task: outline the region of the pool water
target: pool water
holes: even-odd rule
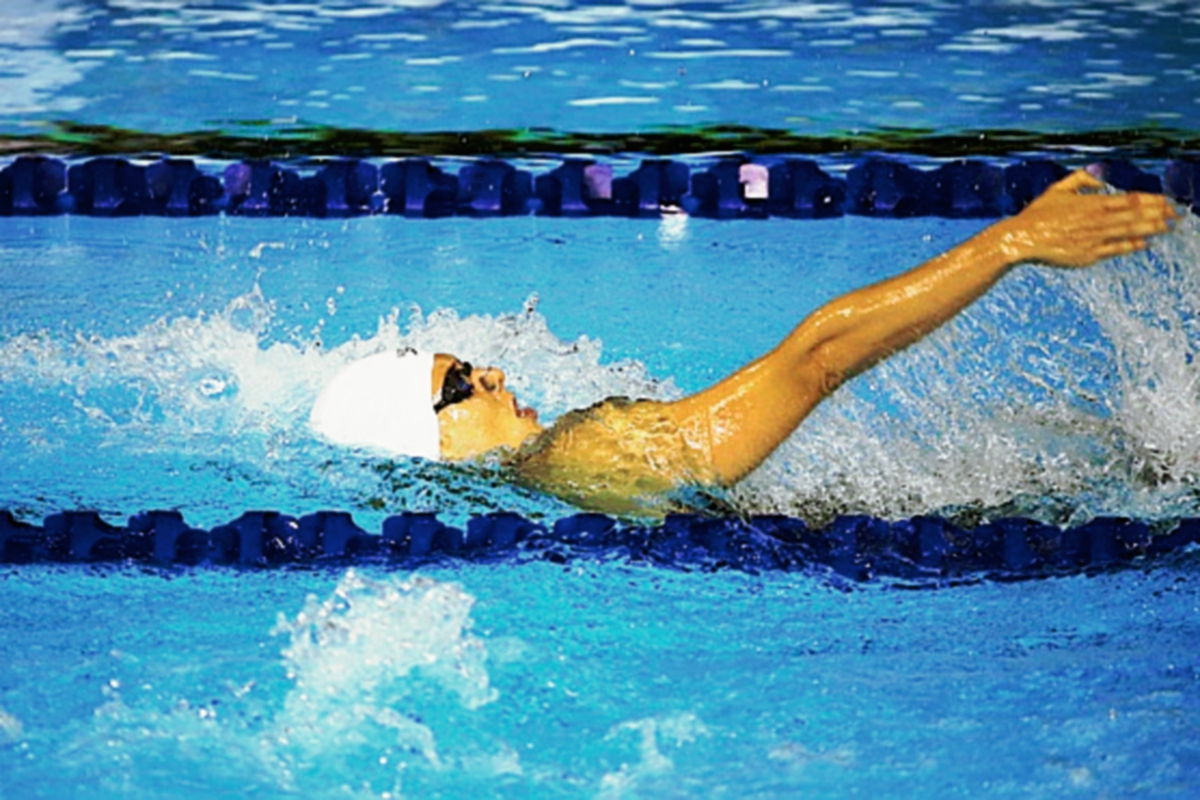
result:
[[[277,796],[674,796],[834,794],[935,795],[1188,794],[1197,776],[1197,564],[1192,552],[1142,570],[1011,584],[984,583],[916,593],[876,582],[839,590],[820,575],[691,573],[612,561],[555,565],[544,562],[433,566],[416,579],[389,571],[147,571],[20,568],[4,575],[2,759],[6,796],[209,796],[217,792]]]
[[[570,0],[481,3],[432,0],[329,0],[303,3],[110,0],[9,0],[1,11],[0,131],[26,132],[64,121],[131,131],[171,133],[219,130],[253,136],[323,127],[364,131],[472,131],[495,130],[646,133],[657,128],[729,123],[803,135],[906,129],[940,133],[974,130],[1053,132],[1130,128],[1196,131],[1200,109],[1196,102],[1198,11],[1186,0],[1061,0],[1053,3],[801,2],[778,0],[579,2]]]
[[[6,291],[15,301],[0,325],[1,394],[9,509],[36,522],[57,510],[92,507],[119,524],[138,511],[173,507],[192,524],[210,528],[255,507],[299,515],[329,508],[351,510],[366,529],[378,531],[384,517],[399,511],[436,511],[451,525],[486,510],[518,511],[551,522],[574,509],[506,485],[486,470],[435,467],[397,470],[323,443],[306,426],[315,393],[341,363],[384,347],[410,344],[500,366],[521,400],[539,409],[545,420],[612,395],[671,397],[699,389],[772,347],[809,311],[836,295],[918,263],[982,227],[981,221],[841,219],[810,221],[463,219],[414,222],[389,216],[347,220],[202,218],[105,220],[68,216],[2,221],[13,234],[0,252]],[[1189,221],[1148,255],[1077,273],[1022,267],[953,325],[839,391],[768,463],[727,498],[744,513],[789,513],[820,523],[841,512],[900,517],[978,508],[1076,525],[1098,514],[1167,520],[1194,514],[1195,433],[1200,404],[1192,387],[1197,302],[1195,225]]]
[[[903,796],[1194,795],[1200,784],[1197,552],[1195,545],[1123,565],[1029,580],[1029,572],[917,580],[880,573],[860,582],[814,562],[789,571],[637,556],[628,548],[509,552],[411,562],[368,560],[264,568],[0,563],[0,797],[419,796]],[[0,509],[34,525],[62,510],[89,509],[117,526],[143,510],[177,509],[189,524],[210,529],[257,508],[295,515],[342,509],[373,534],[398,512],[428,511],[460,528],[480,513],[510,510],[549,527],[578,509],[506,483],[492,469],[381,461],[319,442],[305,422],[318,388],[346,361],[390,346],[416,345],[503,367],[520,398],[549,418],[615,394],[669,399],[703,387],[768,349],[823,301],[921,262],[979,230],[987,220],[893,219],[509,218],[102,218],[81,214],[0,217]],[[927,169],[967,148],[1002,163],[1045,154],[1073,167],[1098,157],[1127,158],[1154,174],[1197,142],[1196,10],[1187,2],[932,3],[640,2],[369,0],[271,2],[15,0],[0,7],[0,140],[5,152],[191,156],[211,175],[249,152],[310,173],[308,155],[500,154],[538,175],[580,150],[622,175],[672,141],[697,174],[734,129],[756,142],[801,144],[835,175],[878,148]],[[1200,233],[1192,216],[1145,254],[1074,273],[1022,266],[954,323],[837,391],[763,467],[719,499],[738,515],[788,514],[820,525],[842,514],[975,520],[1020,516],[1067,527],[1109,514],[1164,528],[1198,514]],[[436,160],[455,173],[466,159]]]
[[[6,796],[183,796],[237,791],[306,796],[734,794],[1172,792],[1196,785],[1196,553],[1184,550],[1122,571],[1004,584],[967,577],[941,590],[887,578],[854,585],[816,565],[801,572],[752,574],[632,561],[620,551],[579,554],[558,565],[520,551],[492,560],[430,562],[414,576],[383,564],[270,571],[7,566],[0,638],[0,757]],[[568,505],[497,483],[488,470],[388,467],[315,441],[304,420],[320,381],[354,353],[414,340],[505,366],[521,394],[551,415],[615,392],[668,397],[695,388],[767,347],[820,301],[935,253],[981,226],[981,221],[840,219],[828,221],[402,220],[93,219],[9,219],[0,269],[13,304],[3,323],[3,468],[10,509],[33,522],[54,510],[89,507],[118,525],[140,510],[177,507],[192,525],[214,526],[255,507],[295,513],[344,508],[368,531],[399,510],[434,510],[450,525],[495,508],[550,522],[575,512]],[[1018,513],[1062,524],[1109,512],[1154,520],[1193,516],[1195,396],[1178,376],[1195,348],[1195,224],[1189,221],[1147,255],[1073,274],[1022,268],[959,322],[842,389],[767,465],[730,496],[747,513],[912,515],[971,507],[988,517]],[[677,299],[668,310],[644,302],[647,291]],[[1168,445],[1153,463],[1147,437]]]

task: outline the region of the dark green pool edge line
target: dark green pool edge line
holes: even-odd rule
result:
[[[601,133],[559,131],[543,128],[443,131],[372,130],[312,125],[278,127],[264,121],[233,123],[237,131],[217,129],[170,133],[142,131],[68,121],[48,122],[29,133],[0,133],[0,157],[33,154],[75,157],[149,154],[220,159],[266,159],[289,160],[313,157],[490,157],[515,158],[586,154],[595,156],[644,155],[677,157],[735,151],[752,155],[787,154],[832,156],[882,153],[934,158],[1001,157],[1032,153],[1082,156],[1097,153],[1132,159],[1160,159],[1200,154],[1200,131],[1160,126],[1109,128],[1057,132],[1010,129],[985,129],[944,132],[915,128],[883,128],[825,134],[807,134],[788,130],[729,124],[686,127],[663,127],[640,131]]]

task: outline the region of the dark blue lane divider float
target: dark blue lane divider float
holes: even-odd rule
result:
[[[0,170],[0,216],[74,214],[101,216],[159,215],[192,216],[211,215],[344,217],[387,213],[409,217],[548,215],[654,217],[677,212],[712,218],[829,218],[846,214],[885,217],[941,216],[955,218],[989,218],[1017,212],[1069,169],[1049,159],[1028,159],[1005,165],[979,160],[960,160],[920,169],[902,158],[871,157],[831,172],[811,158],[742,155],[690,161],[648,157],[626,174],[616,175],[612,163],[569,157],[537,176],[503,160],[487,159],[462,163],[457,173],[447,172],[430,159],[412,158],[377,163],[359,159],[316,160],[302,170],[266,161],[234,162],[215,175],[203,170],[192,160],[172,158],[150,161],[105,156],[72,163],[45,156],[20,156]],[[1165,193],[1195,210],[1200,210],[1200,158],[1190,157],[1166,161],[1161,177],[1123,159],[1098,162],[1108,181],[1119,189]]]
[[[967,530],[939,517],[918,517],[894,522],[867,516],[843,516],[822,528],[810,528],[800,519],[781,516],[738,518],[673,515],[657,525],[626,524],[604,515],[583,513],[546,525],[506,511],[476,516],[462,529],[444,524],[433,513],[403,513],[386,519],[379,534],[365,532],[347,512],[320,512],[299,517],[273,512],[251,512],[208,531],[189,526],[177,511],[156,511],[134,515],[123,528],[108,524],[94,511],[52,513],[41,527],[15,520],[10,512],[0,510],[0,564],[130,562],[161,565],[262,567],[379,562],[405,569],[445,558],[465,561],[546,560],[561,564],[577,558],[619,558],[683,569],[734,569],[749,572],[823,569],[858,582],[886,576],[929,583],[987,578],[1013,580],[1095,571],[1139,563],[1200,543],[1200,517],[1153,525],[1121,518],[1097,518],[1078,527],[1062,528],[1023,518],[998,519]]]

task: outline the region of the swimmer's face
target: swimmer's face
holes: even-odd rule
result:
[[[501,447],[516,449],[543,430],[534,411],[519,406],[514,395],[505,388],[505,374],[495,367],[475,368],[465,373],[462,362],[448,354],[436,354],[433,366],[433,398],[435,402],[443,399],[443,389],[449,373],[453,383],[471,386],[469,396],[459,400],[465,391],[450,391],[455,401],[441,408],[438,414],[442,458],[453,461],[469,459]]]

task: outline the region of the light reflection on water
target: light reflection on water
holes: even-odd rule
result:
[[[1155,125],[1197,128],[1194,8],[1186,2],[1084,2],[974,5],[756,2],[581,4],[356,1],[313,3],[114,2],[98,4],[20,0],[0,8],[0,110],[8,126],[62,119],[163,133],[239,126],[260,131],[307,124],[383,130],[463,130],[542,127],[571,131],[629,131],[651,126],[727,122],[820,134],[895,127],[945,131],[988,128],[1045,131]]]

